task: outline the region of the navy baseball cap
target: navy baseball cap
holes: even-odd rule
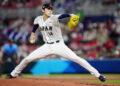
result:
[[[47,4],[43,4],[42,9],[48,8],[49,9],[53,9],[53,8],[52,4],[46,3]]]

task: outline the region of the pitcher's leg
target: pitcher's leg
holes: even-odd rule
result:
[[[43,45],[43,46],[39,48],[34,51],[21,61],[19,65],[11,72],[11,74],[13,77],[17,77],[19,73],[21,73],[22,70],[31,62],[35,60],[37,60],[47,56],[48,54],[49,56],[49,47],[48,49],[47,45]]]
[[[99,77],[100,75],[100,73],[93,67],[84,59],[80,57],[76,56],[74,57],[76,58],[72,58],[70,59],[79,64],[90,72],[90,73],[96,77]]]
[[[89,71],[90,73],[96,77],[101,81],[103,82],[106,81],[106,78],[102,75],[93,67],[85,60],[77,56],[76,55],[74,60],[74,58],[70,58],[70,59],[79,64]],[[73,57],[74,57],[74,56],[73,55]]]
[[[79,57],[71,50],[65,45],[61,45],[61,46],[57,48],[57,54],[61,56],[71,60],[79,64],[86,69],[93,75],[96,77],[99,77],[100,75],[100,73],[93,67],[84,59],[80,57]]]

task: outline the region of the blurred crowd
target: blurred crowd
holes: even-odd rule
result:
[[[119,58],[120,56],[120,43],[119,36],[120,38],[120,33],[119,28],[120,30],[120,25],[118,23],[114,22],[113,22],[110,20],[109,19],[106,23],[106,21],[102,22],[95,22],[93,23],[92,21],[88,21],[87,26],[87,28],[85,29],[83,29],[83,25],[82,23],[76,28],[74,32],[71,33],[69,38],[72,38],[72,40],[70,44],[71,49],[73,49],[77,54],[86,58],[94,59],[101,58],[99,59],[108,58]]]
[[[33,8],[37,7],[42,4],[42,0],[0,0],[0,7],[4,8],[5,9],[13,9],[26,8]]]
[[[53,4],[56,3],[55,6],[58,7],[66,7],[73,6],[74,8],[73,3],[76,3],[76,5],[80,5],[85,3],[89,3],[90,1],[91,5],[93,2],[94,4],[99,2],[103,5],[116,5],[120,3],[120,0],[0,0],[0,7],[6,9],[12,9],[27,8],[36,8],[43,4],[44,3],[45,3],[49,2]]]
[[[90,20],[89,20],[86,22],[84,22],[84,14],[82,13],[79,14],[80,10],[75,10],[78,12],[75,12],[81,16],[81,18],[79,24],[75,27],[73,31],[70,31],[68,27],[66,22],[62,22],[61,25],[63,36],[64,39],[66,44],[77,54],[82,57],[88,59],[95,59],[114,58],[119,58],[120,56],[120,8],[118,8],[113,14],[115,20],[109,19],[106,21],[99,22],[99,21],[94,22]],[[6,40],[10,39],[14,40],[14,42],[18,43],[19,47],[19,50],[18,55],[22,57],[26,57],[29,53],[35,49],[43,43],[42,38],[41,40],[42,37],[39,31],[37,31],[36,36],[37,34],[36,41],[37,44],[31,45],[28,42],[30,34],[32,30],[34,18],[33,18],[29,16],[29,17],[24,18],[20,17],[8,19],[7,18],[3,19],[0,19],[0,38],[1,44],[0,42],[1,48],[6,41]],[[45,2],[49,2],[49,0],[0,0],[0,7],[6,9],[13,8],[11,9],[26,8],[35,8],[44,3]],[[79,0],[62,0],[58,2],[60,3],[54,4],[56,7],[60,7],[63,6],[62,2],[67,3],[67,7],[71,6],[71,4],[68,4],[68,2],[70,3],[74,1],[79,2]],[[102,4],[104,5],[115,4],[120,2],[119,0],[102,0]],[[55,3],[55,0],[51,0],[51,3]],[[70,12],[67,9],[62,12]],[[95,2],[100,1],[98,0],[94,0]],[[83,1],[84,3],[84,0],[80,0]]]

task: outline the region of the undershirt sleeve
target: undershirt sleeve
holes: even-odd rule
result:
[[[61,14],[58,18],[58,19],[62,19],[68,17],[70,17],[70,14],[68,13],[63,13],[65,14]]]
[[[32,32],[34,32],[35,33],[38,28],[39,25],[38,24],[34,24]]]

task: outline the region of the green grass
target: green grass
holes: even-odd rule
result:
[[[105,75],[107,78],[107,76],[110,77],[114,77],[112,76],[119,77],[120,77],[120,74],[102,74]]]
[[[24,76],[34,76],[32,77],[37,76],[42,76],[55,77],[59,77],[63,76],[70,77],[76,77],[79,76],[77,77],[82,76],[93,76],[90,74],[56,74],[44,75],[36,75],[28,74],[24,74]],[[120,74],[103,74],[104,76],[109,77],[120,77]]]
[[[85,77],[92,76],[89,74],[56,74],[44,75],[36,75],[28,74],[24,74],[23,77]]]
[[[92,77],[92,75],[88,74],[57,74],[43,75],[37,75],[27,74],[23,74],[23,77]],[[120,77],[120,74],[103,74],[104,76],[109,77]]]

